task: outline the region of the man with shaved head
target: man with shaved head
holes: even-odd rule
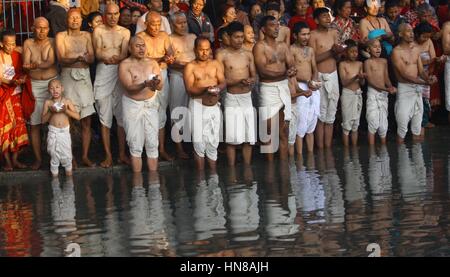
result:
[[[110,131],[113,121],[113,117],[115,117],[118,125],[117,131],[119,150],[119,162],[129,164],[129,159],[126,153],[125,133],[123,127],[122,117],[121,100],[123,89],[118,78],[118,64],[128,56],[128,45],[130,38],[130,31],[127,29],[118,25],[119,15],[119,7],[115,4],[107,4],[105,12],[105,24],[97,27],[93,33],[93,42],[95,54],[98,61],[94,86],[94,95],[96,108],[102,125],[101,130],[104,148],[106,155],[105,160],[99,165],[103,167],[111,167],[113,163],[112,159],[110,137]]]
[[[170,46],[170,40],[168,35],[165,31],[160,31],[161,17],[157,12],[150,11],[147,15],[146,21],[147,27],[145,31],[138,34],[136,34],[146,42],[146,56],[157,61],[161,69],[161,73],[163,85],[162,90],[158,92],[158,98],[160,103],[159,110],[159,156],[165,160],[172,160],[173,158],[166,152],[164,144],[165,140],[165,126],[167,117],[166,112],[169,100],[169,87],[167,71],[168,64],[172,64],[174,60],[173,52]]]
[[[91,115],[95,113],[93,89],[90,77],[89,64],[94,63],[94,52],[90,33],[81,31],[82,19],[80,9],[69,9],[67,16],[67,22],[68,30],[56,34],[56,41],[57,57],[61,67],[61,81],[63,85],[65,97],[71,100],[81,116],[82,146],[82,162],[85,166],[92,167],[95,165],[88,159],[88,153],[91,140]]]
[[[146,4],[149,10],[150,11],[146,13],[141,16],[138,20],[136,26],[136,34],[144,31],[147,27],[146,22],[147,16],[149,12],[155,12],[161,15],[161,13],[163,10],[163,5],[162,0],[146,0]],[[160,31],[164,31],[165,32],[169,35],[171,34],[171,30],[170,25],[168,19],[164,16],[162,16],[161,19]]]
[[[173,32],[170,36],[170,45],[173,51],[175,59],[174,63],[170,65],[170,96],[169,100],[170,112],[171,116],[173,110],[179,107],[187,107],[189,101],[189,97],[186,91],[183,78],[183,72],[185,65],[195,59],[194,46],[194,42],[196,38],[195,34],[188,33],[188,28],[186,15],[182,12],[175,12],[171,17]],[[189,157],[184,150],[181,142],[176,142],[176,149],[178,158],[183,159],[189,159]],[[179,122],[178,119],[173,119],[173,123]]]
[[[414,140],[420,140],[421,128],[423,113],[422,90],[423,91],[422,85],[431,85],[437,81],[435,76],[428,76],[427,72],[423,70],[423,65],[420,56],[421,51],[414,43],[414,33],[410,24],[404,23],[399,26],[400,43],[394,49],[392,53],[392,60],[396,77],[398,81],[398,89],[395,107],[395,115],[397,123],[397,143],[402,144],[408,130],[408,124],[411,123],[411,130]]]
[[[28,73],[31,78],[31,82],[32,92],[35,99],[35,109],[30,118],[31,132],[31,140],[33,152],[36,160],[32,166],[32,169],[36,170],[40,168],[42,163],[41,144],[41,132],[40,134],[42,123],[41,116],[44,103],[48,97],[48,85],[49,81],[57,77],[57,68],[55,62],[55,55],[54,40],[48,37],[49,29],[49,23],[45,17],[39,17],[35,19],[33,26],[34,38],[27,39],[24,43],[23,48],[24,53],[23,56],[23,67]]]
[[[133,37],[130,41],[129,49],[131,56],[120,63],[119,69],[119,77],[125,89],[122,97],[123,113],[123,119],[126,136],[131,155],[131,163],[133,172],[141,172],[142,168],[142,160],[141,155],[145,146],[147,160],[147,164],[149,171],[156,171],[158,166],[158,132],[159,128],[158,115],[158,110],[159,102],[157,98],[157,91],[162,90],[162,85],[159,64],[154,60],[146,57],[146,45],[144,40],[139,37]]]

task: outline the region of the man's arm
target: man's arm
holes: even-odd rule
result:
[[[225,89],[227,84],[226,81],[224,73],[224,67],[220,63],[216,61],[215,63],[216,65],[217,77],[218,83],[217,87],[222,91]]]
[[[31,52],[30,47],[31,39],[27,39],[24,43],[23,48],[23,65],[25,70],[29,70],[32,69],[31,66]]]
[[[121,63],[120,62],[128,57],[128,47],[130,39],[130,31],[127,29],[122,29],[121,32],[123,36],[123,38],[121,48],[121,53],[117,62],[117,63]]]
[[[92,39],[90,34],[88,33],[86,33],[87,43],[87,52],[86,61],[89,65],[90,64],[94,63],[95,59],[95,55],[93,45]]]
[[[411,76],[405,73],[405,66],[406,66],[400,56],[399,51],[398,49],[394,49],[392,56],[391,56],[394,68],[396,71],[398,75],[406,81],[411,83],[418,84],[422,84],[420,85],[426,84],[426,82],[415,76]],[[420,57],[415,57],[419,59],[417,60],[420,61]]]
[[[267,77],[278,77],[285,76],[286,72],[284,71],[274,71],[266,69],[267,59],[264,53],[264,48],[261,43],[257,43],[254,47],[253,49],[253,53],[255,60],[255,65],[257,70],[259,74],[262,78]]]
[[[312,80],[318,80],[318,72],[316,60],[314,51],[315,50],[311,49],[313,51],[309,51],[311,52],[311,62],[312,76]]]
[[[450,55],[450,22],[446,22],[443,27],[442,30],[442,43],[444,54],[449,55]]]
[[[71,65],[77,62],[78,61],[78,57],[74,58],[67,58],[66,55],[66,51],[64,43],[64,36],[65,36],[64,32],[62,32],[57,34],[55,39],[56,43],[56,53],[58,61],[63,64],[67,65]]]
[[[389,73],[387,60],[385,60],[384,63],[384,74],[385,84],[387,88],[393,87],[392,83],[389,76]]]
[[[102,46],[101,29],[100,25],[99,27],[95,28],[92,36],[93,40],[93,46],[95,54],[96,57],[99,62],[107,62],[104,56],[103,55]]]
[[[190,96],[199,96],[203,94],[204,94],[207,89],[207,87],[196,87],[195,84],[194,66],[191,62],[185,66],[183,77],[184,75],[184,81],[186,89],[186,90]]]

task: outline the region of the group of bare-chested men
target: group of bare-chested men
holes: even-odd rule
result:
[[[177,153],[180,158],[188,158],[182,144],[183,133],[190,131],[197,168],[203,169],[206,157],[210,168],[215,170],[222,123],[224,117],[226,150],[229,164],[234,166],[236,159],[236,146],[241,145],[245,166],[251,163],[252,146],[257,140],[257,122],[263,122],[266,130],[259,125],[260,140],[269,160],[278,149],[280,159],[287,159],[288,154],[301,154],[304,136],[308,151],[313,151],[314,139],[318,148],[331,147],[339,91],[337,58],[346,49],[338,44],[338,31],[329,28],[331,19],[327,9],[316,9],[314,16],[319,28],[311,32],[306,25],[299,24],[293,34],[296,42],[291,45],[277,39],[281,27],[275,17],[265,16],[261,23],[261,31],[265,36],[252,47],[244,44],[244,26],[235,21],[226,27],[230,45],[217,50],[214,60],[209,39],[188,33],[185,13],[178,12],[170,16],[174,33],[169,36],[161,30],[161,15],[150,11],[146,18],[146,30],[131,38],[128,30],[118,25],[119,7],[110,3],[105,9],[105,24],[95,28],[93,35],[80,31],[82,19],[79,9],[70,9],[67,16],[68,31],[58,33],[54,41],[47,37],[49,27],[46,18],[37,18],[34,23],[35,37],[24,43],[24,68],[29,71],[36,103],[35,114],[30,120],[32,145],[36,159],[33,169],[39,169],[42,161],[40,135],[42,120],[40,116],[48,94],[47,85],[53,79],[58,78],[57,60],[61,68],[60,77],[65,97],[71,100],[80,114],[82,135],[82,164],[91,167],[95,166],[88,156],[91,139],[91,116],[97,111],[101,124],[101,133],[106,157],[100,166],[109,167],[113,164],[110,139],[110,130],[115,116],[118,127],[119,161],[125,163],[130,161],[126,152],[126,142],[130,148],[132,171],[139,172],[142,168],[142,150],[146,150],[148,170],[157,170],[158,158],[171,159],[165,149],[166,110],[169,106],[173,126],[171,136],[175,140]],[[419,136],[421,111],[414,99],[420,85],[433,83],[434,79],[424,75],[418,49],[414,48],[412,27],[404,23],[400,28],[401,43],[395,48],[392,57],[396,76],[399,82],[396,113],[398,125],[398,141],[402,143],[410,120],[413,135]],[[379,93],[396,91],[384,77],[385,63],[375,60],[360,70],[341,70],[348,87],[368,76],[383,76],[379,78],[370,78],[369,83]],[[97,63],[95,82],[92,86],[88,67],[95,59]],[[450,34],[444,37],[444,50],[450,52]],[[258,113],[252,108],[256,97],[258,104]],[[447,24],[443,31],[449,33]]]

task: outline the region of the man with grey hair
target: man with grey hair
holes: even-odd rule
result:
[[[173,51],[175,59],[174,63],[170,65],[170,84],[169,89],[170,93],[169,104],[171,116],[177,117],[177,114],[172,114],[175,108],[188,106],[189,98],[184,83],[183,76],[184,66],[195,59],[194,44],[196,37],[194,34],[188,33],[188,28],[186,16],[183,12],[176,12],[170,16],[172,27],[174,32],[169,37],[171,47]],[[189,157],[183,149],[182,143],[179,139],[179,132],[182,127],[185,132],[184,127],[175,125],[175,135],[174,139],[176,144],[176,150],[178,158],[183,159],[188,159]],[[181,121],[177,118],[173,118],[173,123],[175,124]],[[186,122],[186,118],[182,119]]]
[[[392,53],[392,60],[394,68],[394,72],[398,81],[398,89],[395,107],[395,115],[397,123],[397,143],[402,144],[408,130],[408,125],[411,121],[411,130],[414,140],[419,140],[421,133],[421,126],[423,114],[422,90],[422,85],[431,85],[436,82],[435,76],[430,76],[424,71],[422,62],[420,56],[420,49],[414,45],[414,33],[410,24],[403,23],[399,27],[399,31],[400,43],[394,49]]]
[[[168,19],[164,16],[162,16],[161,14],[163,7],[162,0],[147,0],[146,4],[150,11],[146,13],[141,16],[138,20],[136,26],[136,34],[145,31],[147,27],[146,22],[147,16],[149,12],[155,12],[161,15],[161,23],[160,31],[164,31],[165,32],[169,35],[172,33]]]
[[[169,100],[169,87],[167,71],[167,67],[174,62],[173,52],[170,46],[170,42],[168,34],[165,32],[160,30],[162,16],[158,12],[151,11],[147,14],[146,21],[147,27],[145,31],[138,34],[136,34],[146,42],[146,56],[157,61],[160,67],[163,86],[162,90],[158,91],[157,95],[160,103],[159,110],[159,155],[161,159],[168,160],[174,159],[170,156],[169,156],[165,149],[165,128],[167,117],[166,112]]]

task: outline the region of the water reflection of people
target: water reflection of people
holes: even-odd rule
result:
[[[409,151],[405,145],[398,145],[398,175],[400,186],[401,192],[405,201],[412,200],[420,196],[419,194],[424,192],[425,188],[426,172],[423,156],[421,143],[414,143],[410,151]],[[411,150],[411,158],[408,155]]]
[[[307,214],[307,222],[312,223],[323,220],[324,215],[323,211],[325,206],[325,200],[323,184],[320,182],[319,177],[315,168],[314,154],[312,153],[308,153],[305,167],[303,164],[303,160],[299,159],[297,162],[297,183],[292,183],[296,196],[297,209],[301,209],[302,212]]]
[[[322,181],[324,189],[325,201],[326,204],[325,209],[325,216],[326,222],[331,223],[344,223],[345,211],[344,204],[342,187],[335,165],[335,160],[331,149],[326,150],[320,150],[318,154],[318,159],[319,171],[322,177]]]
[[[248,185],[244,184],[234,177],[227,183],[228,201],[228,205],[229,209],[228,220],[230,224],[231,234],[233,235],[232,240],[237,241],[253,241],[259,239],[259,234],[256,232],[259,226],[259,220],[260,220],[258,207],[259,199],[257,192],[257,182],[252,182]],[[247,178],[243,177],[247,182],[251,181],[251,167],[244,167],[244,174]],[[228,170],[230,176],[236,176],[236,167],[229,167]]]
[[[51,247],[45,255],[61,255],[66,245],[75,238],[73,233],[78,230],[77,229],[75,218],[76,214],[75,199],[74,182],[72,177],[66,177],[62,187],[58,177],[52,179],[51,183],[53,196],[51,206],[54,229],[54,231],[58,236],[57,240],[61,239],[63,244],[59,247],[54,249],[57,253],[52,253]]]
[[[354,146],[351,150],[348,148],[344,148],[344,162],[345,184],[345,200],[351,203],[356,201],[360,202],[365,203],[365,198],[366,194],[364,178],[361,165],[359,160],[359,156],[358,149]]]
[[[289,168],[288,162],[283,162],[279,165],[280,173],[275,176],[275,164],[269,161],[266,165],[264,185],[266,198],[264,202],[264,214],[265,230],[269,239],[271,240],[284,241],[293,241],[296,239],[292,235],[297,234],[299,230],[299,225],[295,223],[295,220],[297,211],[295,195],[292,192],[290,181]]]
[[[217,234],[222,234],[226,233],[225,225],[226,223],[223,195],[219,183],[219,176],[216,174],[210,174],[207,181],[205,178],[205,173],[199,170],[197,178],[196,192],[194,200],[194,228],[196,232],[196,240],[205,240],[210,238]]]
[[[369,183],[372,199],[376,200],[383,199],[385,194],[391,193],[392,183],[392,176],[390,168],[390,159],[388,151],[386,146],[382,145],[378,152],[378,154],[374,146],[370,146],[369,151],[369,162],[368,177]]]

